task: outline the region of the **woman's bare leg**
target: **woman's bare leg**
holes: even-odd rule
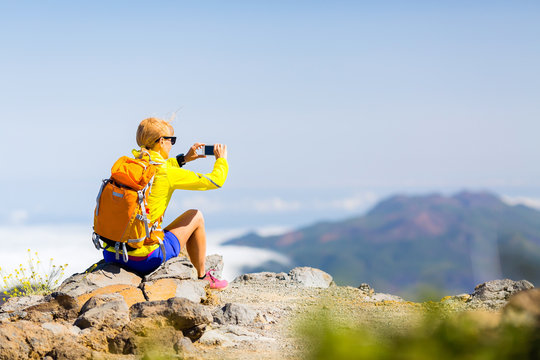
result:
[[[185,248],[190,256],[191,261],[196,269],[199,277],[205,276],[206,239],[206,235],[204,225],[204,219],[201,212],[192,208],[181,215],[168,225],[165,229],[173,233],[179,241],[182,249]]]

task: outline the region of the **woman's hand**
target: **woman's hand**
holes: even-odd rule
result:
[[[197,150],[198,150],[205,146],[205,144],[203,143],[195,143],[194,145],[190,147],[189,151],[187,153],[184,157],[184,161],[189,162],[195,160],[199,158],[206,158],[206,155],[201,155],[197,154]]]
[[[216,159],[221,158],[227,159],[227,146],[223,144],[215,144],[214,147],[214,154],[216,158]]]

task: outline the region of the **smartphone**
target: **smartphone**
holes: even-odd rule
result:
[[[214,154],[214,145],[205,145],[204,147],[198,150],[198,152],[201,154],[199,155],[213,156]]]

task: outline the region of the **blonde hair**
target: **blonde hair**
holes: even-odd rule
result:
[[[152,117],[142,120],[138,127],[136,135],[136,140],[138,145],[142,148],[150,149],[154,147],[156,140],[163,136],[169,136],[173,134],[174,130],[171,124],[167,121]]]

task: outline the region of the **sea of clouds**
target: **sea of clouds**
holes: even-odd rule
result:
[[[64,278],[74,273],[82,272],[98,261],[102,259],[101,252],[96,249],[91,240],[92,229],[86,225],[60,224],[52,224],[50,225],[20,225],[0,226],[0,241],[4,245],[0,255],[0,265],[2,274],[6,275],[13,272],[21,266],[28,268],[29,255],[34,258],[34,263],[37,262],[36,253],[39,258],[43,276],[48,272],[51,261],[56,266],[67,264]],[[223,246],[222,242],[246,233],[250,229],[217,229],[207,231],[207,254],[219,254],[223,256],[225,265],[223,272],[223,278],[231,280],[242,273],[242,268],[246,266],[254,266],[269,261],[275,261],[287,265],[291,262],[286,256],[272,251],[242,246]],[[256,230],[260,235],[280,234],[288,229],[276,226]],[[5,285],[1,283],[0,288]]]

